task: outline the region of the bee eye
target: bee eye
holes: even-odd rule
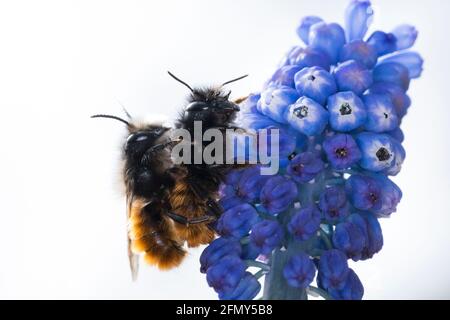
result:
[[[138,142],[140,142],[146,140],[148,137],[146,135],[142,135],[138,137],[137,137],[135,141]]]

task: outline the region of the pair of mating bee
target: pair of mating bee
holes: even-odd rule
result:
[[[170,133],[171,129],[157,124],[135,124],[127,112],[128,121],[115,116],[102,114],[91,116],[95,118],[108,118],[120,121],[126,125],[129,133],[123,148],[123,158],[124,162],[123,177],[126,191],[128,226],[128,253],[133,280],[137,276],[139,256],[143,255],[145,261],[163,270],[178,266],[186,255],[185,242],[190,247],[196,247],[202,244],[208,244],[216,237],[211,225],[221,214],[222,210],[217,201],[219,186],[228,171],[245,165],[234,164],[230,165],[220,164],[185,164],[175,165],[171,158],[171,148],[179,142],[171,140]],[[239,110],[238,103],[244,99],[233,102],[229,100],[230,92],[226,93],[222,88],[227,84],[241,79],[245,76],[225,82],[218,88],[194,89],[170,73],[168,74],[191,90],[186,106],[175,123],[176,128],[186,129],[193,135],[194,121],[201,121],[203,130],[214,128],[224,131],[230,128],[234,128],[233,123]]]

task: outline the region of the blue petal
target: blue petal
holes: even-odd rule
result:
[[[322,22],[320,23],[314,24],[311,28],[309,36],[309,43],[311,48],[319,50],[327,54],[333,63],[338,62],[339,54],[346,41],[345,38],[345,33],[342,27],[338,24],[334,23],[328,24]]]
[[[261,98],[259,102],[260,106],[260,111],[265,115],[276,121],[281,123],[285,122],[284,116],[289,106],[297,100],[299,96],[296,90],[285,86],[280,87],[275,87],[269,88],[261,93]]]
[[[364,103],[367,109],[367,120],[364,126],[366,130],[379,133],[392,131],[397,128],[399,124],[399,120],[393,104],[391,99],[388,95],[384,94],[368,94],[363,97]]]
[[[364,0],[353,0],[348,6],[346,10],[345,17],[345,23],[347,36],[347,40],[350,41],[363,39],[372,21],[373,17],[373,10],[370,1]]]
[[[323,21],[320,17],[314,16],[307,16],[302,19],[300,24],[296,31],[298,35],[302,40],[305,44],[309,44],[309,34],[311,27],[315,24]]]
[[[377,52],[379,57],[393,52],[397,50],[397,38],[391,33],[387,33],[380,31],[376,31],[371,35],[367,41],[367,43],[373,46]]]
[[[378,82],[369,89],[369,93],[381,94],[385,94],[389,95],[395,108],[398,117],[402,118],[406,113],[411,103],[410,99],[406,94],[403,88],[395,84],[386,82]]]
[[[305,97],[301,97],[299,100],[290,106],[286,115],[286,119],[289,124],[295,129],[304,134],[308,136],[312,136],[320,134],[325,128],[328,122],[329,115],[327,110],[326,110],[319,104],[313,100],[309,98]]]
[[[340,54],[340,61],[343,62],[350,60],[354,60],[364,65],[369,69],[372,69],[376,64],[378,59],[378,55],[375,49],[370,45],[365,42],[360,40],[357,40],[352,42],[345,45],[342,50]]]
[[[404,52],[402,53],[395,54],[384,59],[381,63],[386,62],[395,62],[401,64],[407,68],[409,73],[409,78],[417,78],[421,75],[423,68],[423,58],[416,52]]]
[[[402,50],[407,49],[413,46],[417,38],[418,34],[418,32],[414,26],[408,25],[401,25],[397,27],[391,32],[396,36],[397,40],[397,46],[398,50]]]
[[[404,91],[408,90],[410,82],[409,72],[407,68],[401,64],[394,62],[384,62],[384,63],[377,65],[373,71],[373,78],[375,83],[383,82],[395,84],[400,86]]]
[[[313,49],[309,47],[305,48],[298,47],[292,51],[289,56],[289,60],[291,65],[295,65],[302,69],[306,67],[320,67],[328,71],[329,71],[331,64],[330,58],[326,54],[321,51]]]
[[[334,79],[332,75],[326,71],[321,68],[317,67],[313,67],[311,68],[305,68],[299,72],[295,74],[294,80],[296,88],[300,96],[306,96],[323,105],[325,104],[329,96],[337,92],[337,87]]]
[[[261,286],[257,279],[250,273],[246,272],[243,278],[232,292],[225,294],[219,294],[219,300],[251,300],[256,297],[260,290]]]
[[[339,91],[353,91],[357,95],[361,95],[372,85],[373,81],[372,75],[371,71],[367,69],[364,65],[354,60],[350,60],[341,64],[334,70],[334,74]]]
[[[330,116],[329,121],[333,130],[347,132],[356,129],[365,123],[367,116],[366,108],[362,101],[355,93],[350,91],[346,92],[340,92],[330,97],[329,96],[327,107]]]

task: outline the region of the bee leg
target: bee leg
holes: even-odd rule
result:
[[[219,218],[223,211],[223,210],[218,203],[210,198],[209,198],[206,203],[206,204],[210,210],[207,212],[212,214],[216,219]]]

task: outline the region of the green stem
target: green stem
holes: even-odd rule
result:
[[[319,229],[320,238],[323,240],[327,248],[328,249],[332,249],[333,247],[333,246],[330,240],[328,235],[321,229]]]
[[[260,269],[262,270],[260,270],[254,274],[254,277],[257,279],[259,279],[266,274],[267,274],[267,271]]]
[[[247,236],[245,237],[240,240],[241,245],[245,245],[250,243],[250,240],[249,236]]]
[[[259,268],[264,271],[267,272],[269,272],[271,268],[270,267],[269,265],[262,262],[251,260],[245,260],[246,265],[249,267],[255,267]]]
[[[317,287],[311,286],[309,286],[306,290],[308,294],[310,294],[314,296],[320,296],[326,300],[333,300],[333,298],[325,291]]]

